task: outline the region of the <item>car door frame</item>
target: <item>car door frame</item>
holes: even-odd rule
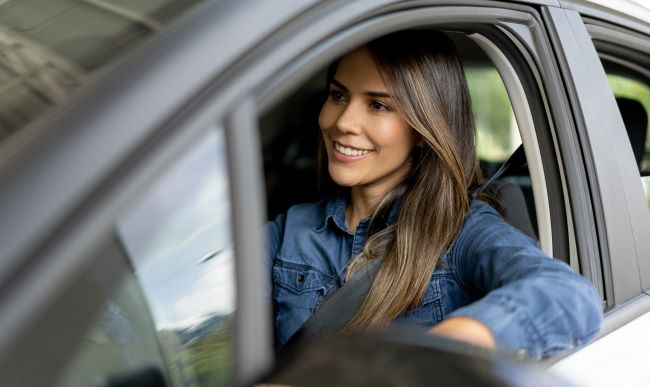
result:
[[[596,50],[580,13],[574,10],[547,7],[543,13],[551,29],[554,44],[569,94],[578,132],[580,147],[584,158],[593,198],[594,213],[596,221],[608,311],[620,310],[622,305],[643,295],[648,285],[646,281],[650,268],[650,241],[642,234],[650,229],[650,218],[630,143],[627,139],[627,133]],[[628,309],[631,318],[647,312],[650,304],[636,302],[635,311]],[[606,322],[606,327],[602,333],[615,329],[620,324],[610,325]]]
[[[640,36],[625,36],[624,30],[634,30],[631,35],[644,34],[643,44],[630,47],[647,50],[650,33],[648,25],[612,10],[576,1],[561,1],[563,9],[549,9],[545,14],[554,36],[554,44],[571,98],[571,105],[579,132],[581,150],[584,155],[594,199],[593,203],[603,270],[602,274],[606,297],[605,319],[598,340],[587,347],[563,358],[551,359],[553,371],[569,376],[583,383],[596,382],[641,383],[645,366],[635,359],[645,359],[649,352],[637,344],[646,334],[650,318],[650,299],[647,287],[650,270],[650,242],[645,235],[650,228],[650,217],[636,163],[623,121],[593,41],[594,34],[617,45],[640,43]],[[607,372],[610,359],[624,359],[627,371],[613,377],[602,372]],[[599,24],[614,26],[610,34],[600,27],[590,28],[589,21],[597,19]]]

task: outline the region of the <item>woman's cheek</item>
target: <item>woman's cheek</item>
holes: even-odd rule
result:
[[[318,119],[318,123],[321,130],[325,130],[327,127],[326,122],[327,124],[327,110],[328,110],[327,106],[327,102],[326,102],[321,109]]]
[[[328,100],[323,106],[319,115],[319,119],[318,120],[321,130],[326,131],[331,130],[336,123],[337,115],[337,111],[336,107],[331,105]]]

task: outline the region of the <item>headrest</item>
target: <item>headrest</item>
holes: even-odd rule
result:
[[[633,150],[637,164],[640,166],[645,150],[645,146],[647,135],[648,115],[643,106],[639,101],[626,98],[618,97],[616,100],[626,128]]]

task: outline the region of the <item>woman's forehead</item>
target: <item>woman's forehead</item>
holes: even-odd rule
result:
[[[342,84],[350,91],[385,91],[386,88],[377,65],[370,51],[367,47],[362,47],[354,50],[342,57],[334,77],[338,82]]]

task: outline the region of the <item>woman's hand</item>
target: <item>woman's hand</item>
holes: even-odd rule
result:
[[[451,319],[444,320],[426,332],[431,335],[441,335],[448,338],[464,342],[490,349],[495,349],[496,343],[493,335],[490,329],[485,325],[479,321],[471,318],[463,317],[452,317]]]

